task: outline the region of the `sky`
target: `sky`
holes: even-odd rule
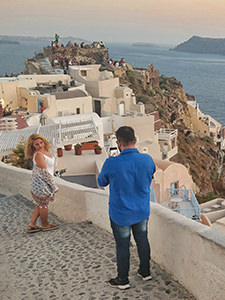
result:
[[[53,37],[56,32],[62,37],[71,36],[88,40],[102,40],[106,42],[145,42],[163,44],[177,44],[187,40],[194,35],[205,37],[218,38],[225,38],[225,0],[78,0],[1,0],[0,35],[41,36]]]

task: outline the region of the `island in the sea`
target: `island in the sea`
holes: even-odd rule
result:
[[[155,47],[158,46],[152,43],[138,42],[134,43],[133,42],[132,46],[139,47]]]
[[[3,44],[13,44],[11,45],[18,44],[16,45],[21,44],[17,41],[5,40],[0,40],[0,45]]]
[[[183,52],[200,53],[205,54],[214,54],[225,55],[225,38],[206,38],[195,36],[193,36],[188,40],[178,45],[174,48],[169,50],[171,50]]]

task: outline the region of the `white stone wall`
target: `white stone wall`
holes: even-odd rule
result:
[[[29,74],[25,75],[20,75],[17,77],[19,81],[20,80],[28,80],[28,79],[36,81],[37,84],[46,83],[57,83],[58,81],[62,81],[63,84],[65,84],[69,85],[70,80],[71,80],[69,75],[59,74]]]
[[[186,218],[167,209],[155,203],[151,203],[151,212],[149,226],[149,235],[152,253],[152,258],[163,268],[182,284],[195,296],[197,300],[220,300],[224,299],[225,291],[225,236],[211,228]],[[55,178],[59,188],[55,202],[51,207],[51,211],[64,220],[70,222],[79,222],[85,220],[91,221],[104,229],[111,231],[108,216],[108,191],[87,188],[73,183],[66,182],[61,179]],[[0,162],[0,192],[9,195],[19,193],[30,199],[29,183],[31,171],[8,166]]]

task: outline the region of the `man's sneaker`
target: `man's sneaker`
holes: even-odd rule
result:
[[[115,287],[116,287],[122,290],[130,288],[129,280],[127,279],[121,279],[118,277],[114,278],[109,281],[110,286]]]
[[[137,275],[143,279],[145,281],[151,280],[152,279],[152,275],[151,277],[150,273],[146,274],[143,273],[139,270],[138,269]]]

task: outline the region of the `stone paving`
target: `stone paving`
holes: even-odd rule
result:
[[[195,300],[192,296],[176,281],[152,261],[152,281],[143,282],[136,274],[138,267],[138,260],[135,246],[131,248],[130,289],[123,291],[110,287],[107,281],[116,275],[115,250],[115,243],[111,234],[88,222],[76,223],[66,223],[59,220],[53,215],[48,216],[51,222],[59,224],[59,229],[53,231],[39,232],[30,234],[26,233],[27,225],[31,216],[34,204],[20,195],[8,197],[0,197],[0,222],[1,226],[0,237],[0,300],[7,300],[112,300],[131,300],[135,299],[146,300],[170,300],[182,299]]]

